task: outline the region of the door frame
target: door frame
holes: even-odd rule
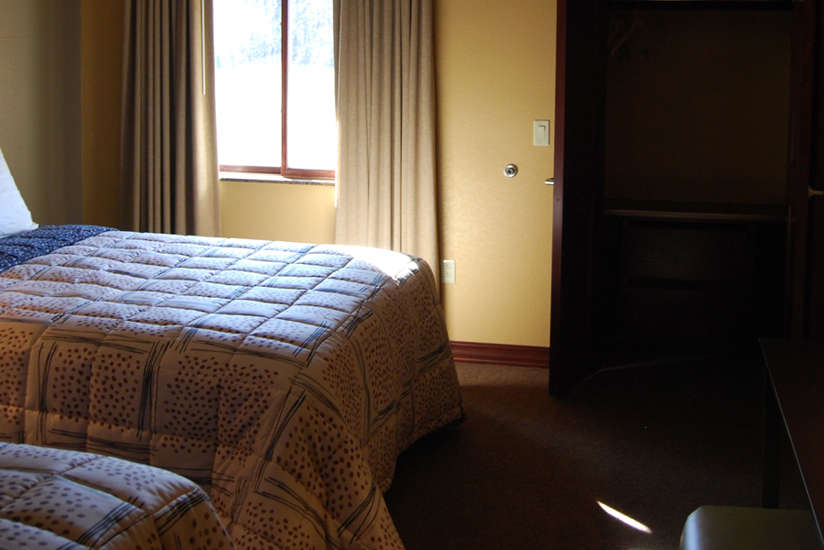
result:
[[[603,192],[604,172],[604,130],[606,83],[606,48],[608,17],[606,0],[557,0],[556,96],[555,103],[555,179],[553,209],[553,222],[549,392],[554,395],[563,395],[597,368],[593,329],[593,272],[595,242]]]

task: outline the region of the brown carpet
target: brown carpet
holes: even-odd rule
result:
[[[467,420],[422,439],[400,457],[394,483],[387,495],[388,506],[408,550],[439,549],[619,549],[652,550],[677,548],[683,523],[690,511],[703,504],[759,505],[761,486],[761,383],[759,362],[707,361],[600,373],[584,383],[563,401],[547,395],[547,371],[520,367],[459,364],[458,368]],[[782,449],[782,507],[806,507],[800,480],[787,448]],[[608,516],[596,503],[600,501],[647,525],[652,533],[640,532]]]

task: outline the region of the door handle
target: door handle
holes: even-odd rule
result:
[[[811,198],[824,196],[824,190],[819,190],[808,186],[808,198]]]
[[[549,178],[545,180],[545,184],[548,185],[554,185],[555,183],[555,178],[553,177],[554,178]]]

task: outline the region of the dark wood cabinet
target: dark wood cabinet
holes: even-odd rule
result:
[[[559,0],[556,109],[556,168],[550,375],[550,393],[562,394],[597,369],[625,364],[721,353],[757,353],[757,338],[782,335],[785,330],[785,278],[790,273],[785,260],[792,171],[789,167],[792,104],[791,38],[802,6],[794,2]]]
[[[788,199],[789,232],[788,247],[786,314],[788,336],[794,340],[824,339],[824,3],[820,0],[806,0],[793,6],[792,62]]]
[[[660,361],[713,354],[757,353],[756,336],[781,334],[783,328],[781,307],[785,216],[782,208],[759,206],[675,203],[607,202],[603,217],[597,282],[595,315],[600,324],[595,327],[594,346],[607,366],[624,362]]]
[[[773,10],[780,9],[790,9],[794,0],[609,0],[610,6],[628,6],[645,9],[681,9],[685,10],[708,9],[726,9],[737,10],[746,9],[750,10],[757,9]]]

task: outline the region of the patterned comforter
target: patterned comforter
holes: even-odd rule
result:
[[[203,490],[189,480],[167,471],[114,458],[85,453],[24,445],[0,443],[0,549],[37,548],[48,550],[102,549],[109,550],[177,550],[181,548],[232,549],[233,545]]]
[[[457,378],[431,272],[424,262],[402,254],[363,248],[107,231],[15,265],[0,274],[0,439],[101,453],[162,467],[194,480],[206,490],[237,548],[403,548],[381,495],[391,482],[397,455],[417,438],[462,416]]]

